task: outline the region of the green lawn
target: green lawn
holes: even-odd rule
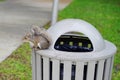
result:
[[[6,1],[4,0],[0,0],[1,1]]]
[[[94,25],[100,32],[104,38],[104,39],[108,40],[112,42],[117,46],[118,50],[116,55],[115,56],[114,67],[113,71],[113,75],[112,80],[120,80],[120,41],[119,43],[120,39],[120,0],[73,0],[73,2],[67,7],[64,10],[60,11],[59,16],[59,20],[61,20],[67,18],[76,18],[85,20]],[[0,64],[0,80],[31,80],[31,71],[30,58],[31,50],[28,44],[26,43],[19,47],[11,56],[10,55],[5,61]],[[6,78],[7,79],[2,79],[2,78]]]
[[[22,45],[21,44],[20,48],[19,48],[14,52],[13,53],[13,54],[6,59],[6,60],[1,63],[0,64],[0,80],[31,80],[32,77],[30,76],[32,76],[31,71],[31,63],[30,58],[31,60],[30,54],[31,56],[31,50],[28,43],[26,43]]]

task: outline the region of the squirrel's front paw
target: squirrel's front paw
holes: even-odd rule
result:
[[[32,49],[36,51],[41,50],[37,47],[33,46]]]

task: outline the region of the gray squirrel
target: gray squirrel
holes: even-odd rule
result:
[[[27,34],[23,37],[23,41],[25,41],[26,43],[26,41],[30,43],[31,47],[36,50],[48,49],[51,43],[51,39],[49,35],[46,30],[42,27],[39,27],[34,25],[33,27],[32,25],[31,31],[29,33],[25,33]]]

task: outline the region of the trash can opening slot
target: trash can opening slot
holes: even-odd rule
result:
[[[79,35],[67,34],[63,34],[65,35],[61,35],[57,40],[54,46],[55,49],[60,51],[75,52],[89,52],[93,51],[93,46],[91,42],[88,37],[85,36],[81,34]]]

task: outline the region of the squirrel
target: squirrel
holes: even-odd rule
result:
[[[37,50],[48,49],[51,43],[51,39],[46,30],[44,29],[46,28],[36,26],[32,26],[31,30],[28,34],[27,32],[26,34],[23,38],[24,43],[25,42],[29,42],[32,48],[33,49]]]

